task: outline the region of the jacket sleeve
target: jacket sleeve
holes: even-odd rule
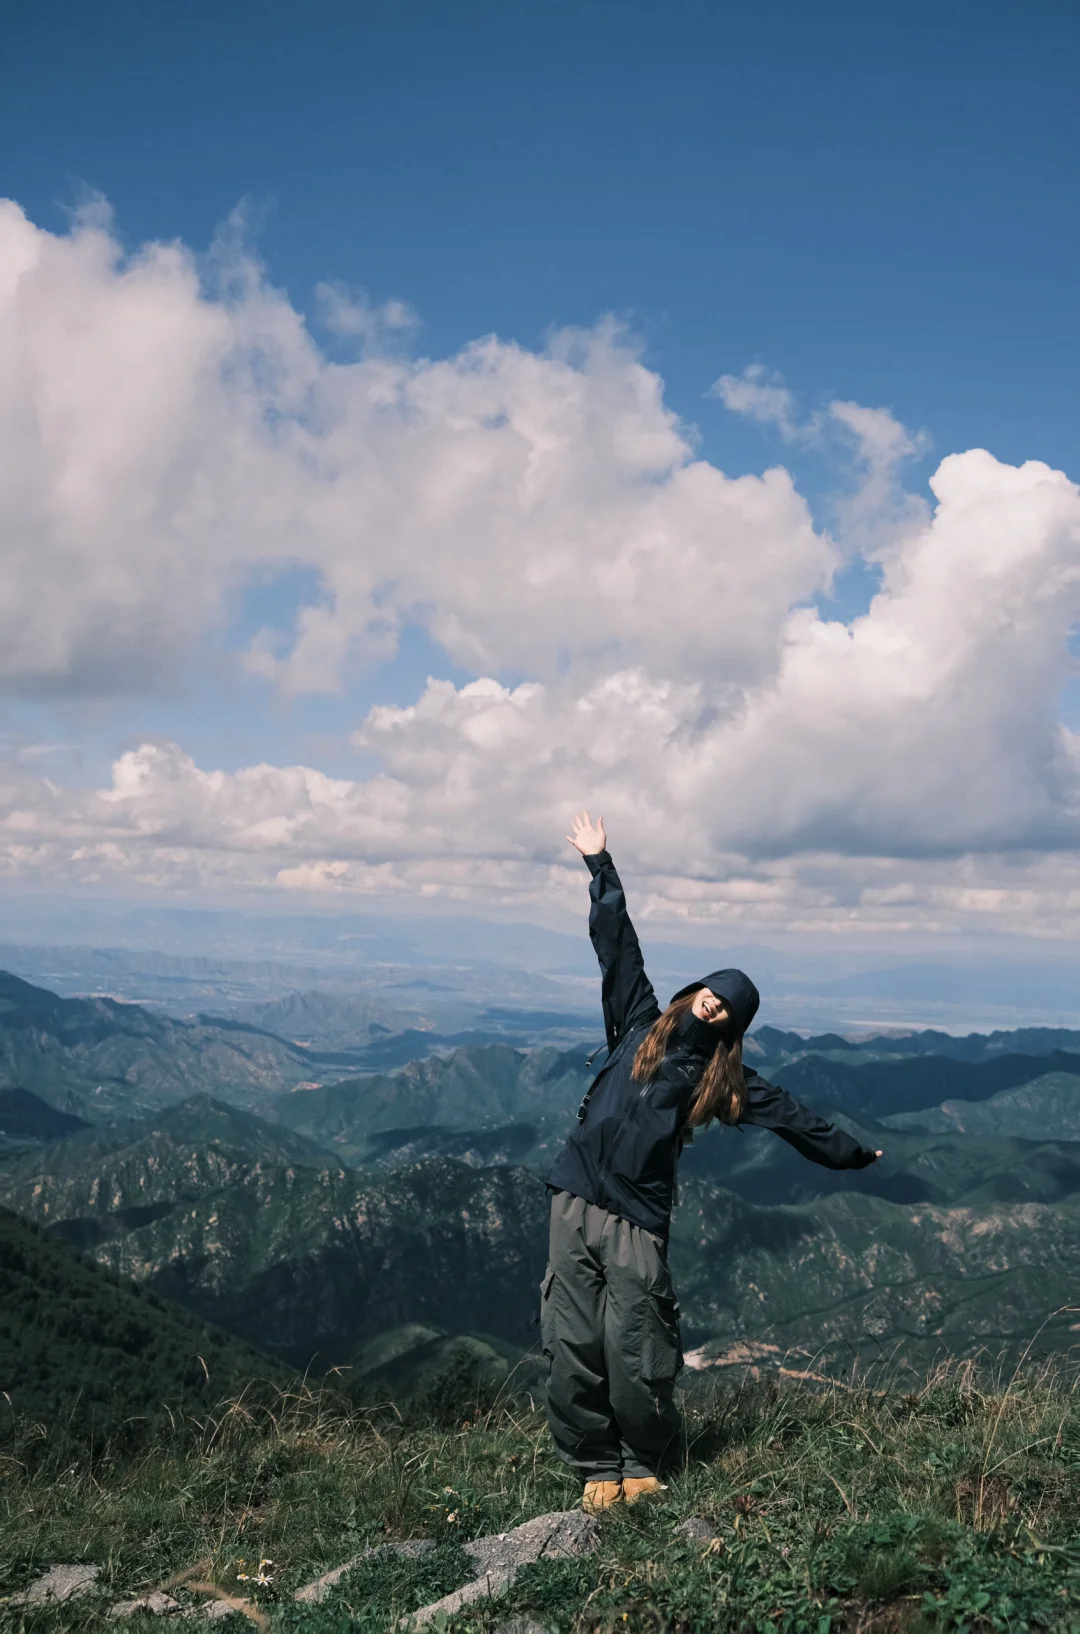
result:
[[[851,1136],[802,1105],[781,1088],[771,1085],[757,1075],[747,1073],[747,1099],[740,1122],[772,1130],[803,1156],[831,1169],[864,1168],[876,1159],[874,1151],[864,1147]]]
[[[592,874],[589,932],[602,972],[602,1000],[607,1042],[609,1050],[636,1024],[654,1021],[661,1014],[654,990],[646,974],[638,938],[627,911],[623,889],[610,854],[606,852],[584,858]]]

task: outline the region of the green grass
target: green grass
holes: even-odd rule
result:
[[[1080,1631],[1080,1400],[1065,1364],[1030,1366],[1013,1378],[954,1362],[939,1366],[920,1390],[901,1393],[879,1377],[868,1388],[764,1381],[697,1389],[687,1404],[688,1461],[661,1501],[605,1515],[599,1552],[580,1560],[542,1562],[522,1570],[507,1600],[462,1615],[449,1625],[454,1634],[486,1634],[510,1614],[528,1614],[565,1633],[735,1630],[800,1634],[1051,1629]],[[462,1541],[577,1502],[578,1486],[554,1457],[540,1413],[526,1402],[477,1403],[464,1367],[437,1380],[406,1410],[376,1404],[361,1409],[325,1390],[282,1394],[268,1406],[235,1401],[130,1461],[72,1461],[61,1442],[24,1460],[17,1445],[0,1470],[0,1600],[55,1562],[87,1561],[102,1567],[101,1592],[69,1606],[0,1612],[14,1631],[104,1630],[108,1603],[193,1576],[250,1598],[280,1634],[372,1634],[468,1579]],[[370,1543],[424,1535],[438,1546],[422,1559],[381,1558],[354,1570],[320,1606],[296,1605],[295,1589]],[[692,1514],[710,1519],[719,1538],[711,1547],[679,1535],[677,1524]],[[263,1586],[239,1580],[267,1559]],[[162,1625],[142,1618],[122,1626],[135,1630]],[[177,1598],[199,1598],[182,1583]]]

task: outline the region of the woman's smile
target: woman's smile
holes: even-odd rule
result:
[[[707,988],[701,988],[694,996],[692,1011],[696,1019],[718,1026],[727,1019],[728,1012],[724,1003]]]

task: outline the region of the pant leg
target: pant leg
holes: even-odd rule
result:
[[[605,1316],[605,1356],[611,1404],[621,1434],[623,1475],[635,1477],[654,1475],[681,1456],[681,1418],[674,1400],[674,1384],[682,1363],[678,1310],[664,1246],[659,1238],[625,1221],[610,1216],[610,1227],[604,1237],[603,1261],[608,1293]]]
[[[568,1193],[554,1193],[551,1208],[549,1263],[542,1287],[541,1326],[543,1350],[548,1362],[547,1412],[550,1430],[561,1458],[585,1479],[619,1479],[621,1471],[620,1436],[611,1407],[605,1363],[605,1315],[608,1289],[594,1243],[600,1232],[595,1216],[607,1219],[605,1212]]]

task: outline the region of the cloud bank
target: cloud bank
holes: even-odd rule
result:
[[[119,757],[106,790],[58,788],[21,763],[4,772],[0,862],[11,877],[193,891],[220,886],[361,895],[435,895],[523,907],[579,898],[581,882],[560,854],[568,811],[584,801],[605,812],[654,916],[722,917],[762,926],[953,928],[978,923],[1051,935],[1077,934],[1080,746],[1061,715],[1080,600],[1080,492],[1065,476],[1036,461],[1010,468],[980,449],[945,457],[931,480],[933,504],[903,492],[898,473],[921,444],[884,411],[838,402],[806,420],[783,384],[760,369],[719,380],[716,394],[792,443],[839,436],[855,451],[862,478],[826,534],[782,466],[732,479],[696,454],[693,433],[664,404],[662,382],[615,323],[556,335],[538,352],[488,337],[443,360],[401,355],[415,319],[400,302],[378,306],[328,284],[320,296],[330,325],[360,349],[352,362],[328,357],[296,311],[234,240],[201,264],[178,244],[123,254],[100,209],[56,237],[0,204],[0,688],[12,697],[105,698],[165,691],[224,639],[231,611],[249,584],[302,567],[318,588],[289,633],[259,631],[241,656],[248,671],[289,695],[333,690],[392,655],[403,627],[416,624],[476,680],[462,688],[435,677],[409,707],[377,707],[356,728],[354,744],[383,767],[373,776],[334,780],[309,767],[254,766],[229,774],[197,766],[181,745],[146,744]],[[854,553],[880,570],[880,587],[866,613],[846,623],[824,616],[818,602]]]

